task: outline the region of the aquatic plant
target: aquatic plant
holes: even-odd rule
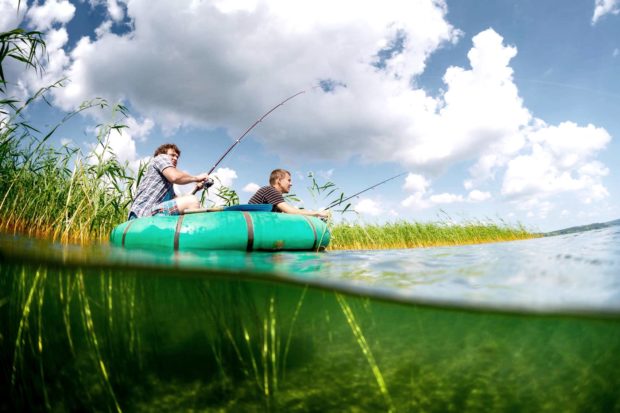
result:
[[[20,28],[0,33],[0,93],[5,94],[7,81],[4,74],[3,65],[5,60],[9,58],[20,62],[37,71],[41,71],[42,67],[38,59],[39,53],[45,53],[46,45],[42,37],[42,33],[37,31],[27,31]],[[5,105],[10,105],[17,102],[11,99],[2,99],[0,104]],[[5,114],[5,112],[0,111],[0,114]]]
[[[444,222],[430,222],[426,223],[401,221],[382,224],[339,223],[334,225],[331,229],[332,236],[329,248],[337,250],[344,249],[374,249],[407,248],[456,245],[515,240],[537,237],[521,225],[511,225],[504,223],[485,223],[474,221],[462,223]]]
[[[0,263],[0,296],[11,293],[11,300],[0,307],[0,383],[8,396],[0,399],[1,411],[84,411],[99,409],[106,411],[344,411],[511,412],[528,411],[618,411],[620,405],[618,361],[620,351],[619,318],[609,317],[503,313],[406,305],[322,289],[295,282],[282,283],[236,274],[130,269],[64,268],[31,261]]]
[[[81,112],[94,108],[103,109],[109,106],[104,99],[95,99],[83,103],[79,108],[66,114],[55,126],[43,133],[32,126],[23,115],[27,109],[38,101],[47,103],[46,95],[55,88],[65,86],[62,80],[40,89],[24,102],[6,96],[8,82],[2,71],[2,64],[8,57],[23,63],[29,68],[40,72],[42,66],[37,57],[45,51],[45,43],[38,32],[25,32],[21,28],[0,34],[0,138],[0,232],[17,232],[64,241],[88,242],[94,239],[107,239],[111,227],[125,219],[131,197],[130,190],[135,181],[126,166],[120,164],[108,145],[109,136],[125,127],[119,121],[126,116],[126,109],[121,105],[111,106],[111,122],[97,126],[97,149],[85,155],[79,149],[68,146],[57,148],[49,144],[51,138],[59,128]]]
[[[98,133],[99,150],[84,155],[79,149],[67,146],[57,149],[46,143],[57,128],[79,112],[95,106],[102,108],[107,106],[107,102],[99,99],[84,104],[76,111],[69,114],[49,132],[41,137],[35,136],[33,130],[26,123],[14,124],[0,131],[0,195],[0,232],[18,232],[33,236],[45,237],[62,241],[75,241],[84,243],[94,240],[102,240],[107,238],[112,227],[126,219],[128,206],[131,200],[130,191],[135,179],[125,166],[121,165],[107,144],[110,133],[121,127],[117,122],[100,126]],[[123,114],[123,106],[115,106],[112,110],[113,114]]]

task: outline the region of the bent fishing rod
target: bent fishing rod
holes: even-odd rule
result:
[[[256,126],[265,119],[265,118],[279,107],[284,105],[285,103],[302,94],[306,92],[306,90],[302,90],[287,98],[282,101],[273,107],[253,123],[227,150],[218,160],[211,168],[208,173],[209,176],[222,161],[243,138]],[[213,185],[213,181],[210,177],[209,180],[205,183],[205,187],[208,188]],[[192,194],[194,194],[200,190],[197,186],[193,191]]]
[[[365,189],[359,192],[344,199],[339,199],[333,202],[327,207],[326,206],[325,210],[328,210],[343,203],[368,191],[374,188],[392,180],[404,175],[408,173],[409,172],[403,172],[399,174],[384,180]]]

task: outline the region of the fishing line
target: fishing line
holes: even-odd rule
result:
[[[273,107],[258,119],[233,143],[211,168],[208,173],[209,176],[222,161],[243,138],[256,126],[265,119],[265,118],[279,107],[284,105],[285,103],[302,94],[306,92],[306,90],[302,90],[290,96],[279,103]],[[210,177],[204,187],[208,188],[213,185],[213,181]],[[199,188],[195,188],[192,193],[193,194],[199,191]]]
[[[376,187],[394,179],[395,179],[408,173],[409,172],[403,172],[399,174],[384,180],[365,189],[359,192],[344,199],[339,199],[333,202],[327,207],[326,206],[325,210],[329,210],[329,209],[342,204],[343,203],[359,195]]]

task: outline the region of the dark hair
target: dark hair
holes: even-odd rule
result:
[[[271,174],[269,180],[270,185],[273,186],[276,182],[277,180],[285,178],[287,175],[291,175],[289,171],[282,169],[276,169],[271,172]]]
[[[179,157],[181,153],[181,152],[179,148],[174,144],[168,143],[161,145],[156,149],[154,153],[154,157],[161,154],[166,154],[169,149],[173,149],[177,154]]]

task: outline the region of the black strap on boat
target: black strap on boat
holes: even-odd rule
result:
[[[247,211],[242,211],[243,214],[247,225],[248,235],[247,247],[247,251],[252,251],[253,247],[254,239],[254,232],[252,219],[250,215]]]
[[[135,219],[131,220],[130,220],[126,226],[123,232],[122,239],[122,247],[125,247],[125,242],[126,236],[130,227],[135,221]]]
[[[182,223],[185,215],[181,214],[178,219],[176,225],[174,237],[174,252],[178,251],[179,247],[179,245],[180,231],[182,227]]]
[[[312,248],[313,251],[316,250],[318,238],[317,237],[317,232],[315,227],[312,221],[309,216],[304,216],[304,217],[309,224],[312,229],[314,237],[314,240]]]

